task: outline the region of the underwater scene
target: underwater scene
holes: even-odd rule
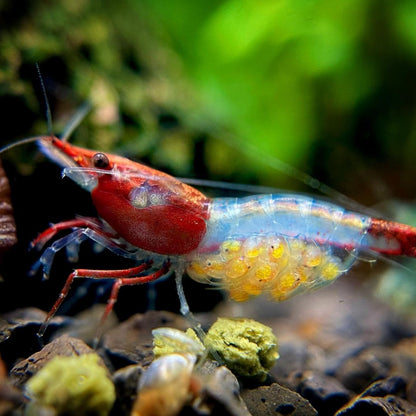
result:
[[[130,415],[134,416],[217,415],[416,415],[416,103],[416,4],[409,0],[388,3],[371,0],[317,0],[313,2],[216,0],[195,2],[150,0],[59,2],[0,3],[0,101],[2,111],[0,145],[0,415]]]

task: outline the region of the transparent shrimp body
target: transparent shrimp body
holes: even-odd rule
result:
[[[356,250],[367,246],[366,236],[371,218],[348,212],[337,206],[298,195],[280,195],[276,194],[236,199],[216,199],[212,202],[206,235],[196,251],[190,256],[187,272],[191,278],[200,282],[212,283],[228,291],[232,300],[243,301],[261,294],[268,294],[273,300],[282,301],[294,295],[321,287],[332,282],[349,269],[356,260]]]

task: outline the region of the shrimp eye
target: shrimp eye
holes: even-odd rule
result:
[[[92,159],[91,159],[94,166],[95,167],[101,169],[105,169],[109,168],[110,164],[110,162],[107,156],[103,153],[95,153],[92,157]]]

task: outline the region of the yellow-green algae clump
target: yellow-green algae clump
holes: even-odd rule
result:
[[[211,327],[205,337],[203,346],[192,329],[188,329],[186,333],[172,328],[159,328],[152,331],[154,338],[153,342],[154,348],[153,350],[156,358],[173,353],[203,355],[203,347],[216,358],[220,358],[223,364],[238,376],[264,381],[270,369],[279,357],[276,337],[270,328],[252,319],[240,318],[219,318]]]
[[[219,318],[210,328],[205,338],[204,343],[206,347],[210,351],[215,351],[223,361],[226,366],[238,376],[252,378],[264,381],[270,369],[279,357],[277,344],[277,340],[272,331],[271,328],[251,319],[241,318]]]
[[[107,416],[115,402],[115,389],[113,383],[108,377],[105,368],[99,364],[100,357],[96,354],[85,354],[85,355],[69,357],[61,356],[54,357],[50,362],[28,381],[27,388],[30,396],[38,405],[53,408],[57,414],[74,415],[88,415]],[[27,414],[32,414],[29,408]]]

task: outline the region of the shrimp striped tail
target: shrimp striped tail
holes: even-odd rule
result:
[[[416,227],[414,227],[400,223],[383,220],[382,219],[372,218],[367,233],[367,243],[369,248],[383,254],[401,256],[416,257]]]

